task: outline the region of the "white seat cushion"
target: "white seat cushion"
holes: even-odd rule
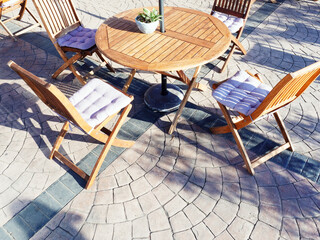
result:
[[[99,124],[103,121],[109,116],[117,112],[128,105],[131,101],[130,97],[127,96],[115,88],[99,79],[93,79],[72,95],[69,99],[76,109],[88,124],[92,127],[94,127]]]
[[[217,89],[213,91],[213,96],[216,100],[222,104],[247,116],[251,114],[258,107],[268,94],[271,91],[272,87],[261,82],[247,73],[246,71],[239,71],[232,77],[220,85]]]
[[[79,27],[63,36],[57,39],[58,44],[62,47],[68,47],[75,48],[83,50],[87,50],[95,45],[95,39],[96,29],[90,29],[79,26]]]
[[[3,3],[0,7],[1,8],[10,7],[8,6],[13,6],[15,3],[21,1],[19,0],[10,0],[8,1]]]
[[[222,13],[215,11],[212,15],[217,18],[221,21],[227,26],[231,33],[236,33],[242,26],[243,28],[244,19],[242,18],[238,18],[234,16]]]

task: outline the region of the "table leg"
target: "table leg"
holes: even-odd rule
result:
[[[202,66],[198,66],[195,71],[192,79],[190,82],[189,86],[186,93],[185,94],[183,99],[176,114],[168,132],[170,135],[175,131],[178,120],[181,115],[182,111],[185,106],[193,88],[195,87],[196,83],[196,79],[200,71],[201,67]]]
[[[178,71],[177,72],[178,76],[171,74],[167,72],[160,71],[156,72],[159,73],[180,81],[186,84],[186,85],[190,85],[190,80],[185,74],[182,70]],[[194,88],[200,90],[200,91],[204,91],[206,88],[206,86],[197,82],[196,83],[194,87]]]
[[[125,84],[122,90],[125,92],[127,92],[128,89],[133,79],[136,72],[136,69],[132,69],[132,71],[131,71],[126,83]]]
[[[187,84],[188,85],[192,84],[191,83],[191,81],[189,79],[182,70],[178,71],[177,70],[177,74],[179,75],[180,78],[180,82],[181,81]],[[196,82],[194,86],[194,88],[195,88],[201,91],[204,91],[206,87],[204,86],[206,85],[201,84],[197,82]]]

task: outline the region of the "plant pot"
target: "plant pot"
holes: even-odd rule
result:
[[[135,21],[137,25],[137,26],[142,33],[149,34],[154,32],[158,26],[159,24],[159,20],[154,22],[148,23],[140,22],[138,19],[138,17],[136,17]]]

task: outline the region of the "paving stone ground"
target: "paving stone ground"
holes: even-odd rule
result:
[[[273,86],[286,74],[320,60],[320,6],[318,2],[289,0],[281,1],[277,4],[257,0],[253,6],[247,28],[253,30],[242,41],[248,52],[245,56],[235,54],[224,73],[218,73],[216,66],[203,72],[201,82],[208,87],[204,92],[192,92],[188,104],[173,136],[166,134],[175,113],[158,115],[148,112],[143,102],[143,93],[130,89],[135,95],[134,107],[128,121],[128,128],[134,124],[142,134],[133,147],[121,153],[114,149],[112,153],[116,158],[99,176],[90,190],[68,188],[64,180],[68,177],[67,168],[55,161],[49,161],[47,156],[64,121],[39,101],[26,85],[6,64],[11,59],[38,76],[55,84],[68,95],[80,87],[66,71],[55,81],[49,77],[63,62],[52,49],[52,45],[43,29],[37,29],[20,37],[17,42],[13,42],[1,28],[0,31],[0,143],[0,239],[147,239],[320,239],[320,166],[320,127],[319,123],[320,95],[320,81],[316,80],[301,97],[280,112],[284,119],[296,149],[294,154],[286,152],[258,167],[255,176],[250,176],[244,168],[235,144],[230,135],[213,135],[208,132],[208,127],[223,119],[216,103],[212,97],[210,87],[214,81],[220,81],[230,76],[240,69],[246,69],[259,74],[265,82]],[[86,27],[97,28],[104,19],[124,10],[137,7],[157,5],[159,1],[146,1],[110,0],[86,1],[80,0],[75,3],[81,20]],[[275,142],[281,144],[281,136],[273,119],[268,117],[241,131],[251,157],[264,152]],[[99,145],[75,127],[63,143],[62,151],[75,162],[94,158]],[[164,4],[196,9],[210,13],[211,1],[205,0],[168,0]],[[135,85],[139,87],[159,82],[159,76],[152,73],[138,72]],[[125,76],[130,70],[113,63],[118,72],[115,78]],[[34,12],[33,3],[29,1],[30,10]],[[150,116],[145,119],[136,116]],[[25,21],[32,20],[26,15]]]

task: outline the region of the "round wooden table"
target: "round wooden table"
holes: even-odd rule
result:
[[[203,86],[196,82],[197,75],[200,71],[202,65],[214,60],[223,54],[229,47],[231,40],[231,34],[226,25],[216,18],[208,14],[196,10],[174,7],[164,7],[164,13],[165,25],[166,33],[161,33],[158,28],[153,34],[144,34],[139,31],[136,25],[135,19],[138,13],[142,12],[142,8],[129,10],[118,14],[106,20],[98,29],[96,35],[96,45],[103,54],[110,59],[120,64],[133,69],[124,87],[125,92],[127,90],[134,76],[136,70],[141,70],[157,72],[181,81],[189,86],[180,105],[170,129],[169,134],[173,132],[183,109],[193,88],[203,89]],[[191,68],[196,68],[195,72],[191,80],[182,71]],[[173,75],[175,71],[178,75]]]

